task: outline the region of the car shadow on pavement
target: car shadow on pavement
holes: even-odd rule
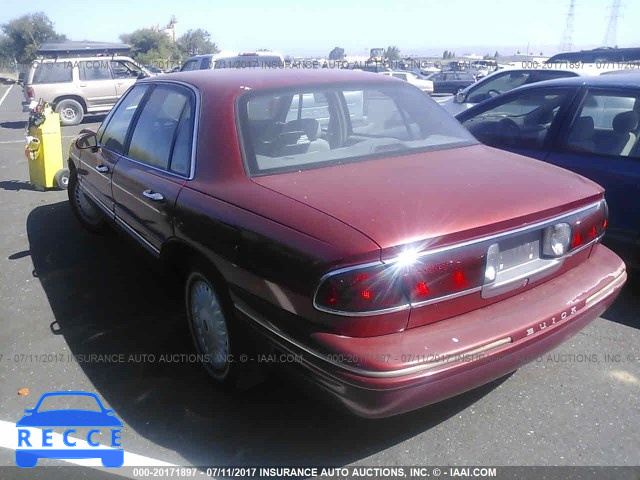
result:
[[[0,125],[1,128],[12,129],[16,129],[23,130],[25,129],[27,125],[27,121],[25,120],[23,121],[13,121],[1,122]]]
[[[198,363],[162,361],[163,355],[194,354],[182,309],[182,294],[171,279],[160,272],[155,262],[123,236],[112,232],[102,235],[91,235],[80,228],[65,201],[35,208],[27,218],[27,231],[35,274],[42,284],[55,318],[51,328],[52,334],[62,335],[96,392],[116,411],[116,415],[145,439],[177,452],[193,465],[345,465],[377,453],[434,427],[463,410],[497,387],[504,379],[419,411],[384,420],[365,420],[339,413],[303,393],[284,378],[271,378],[243,392],[224,391],[216,387]],[[118,355],[108,360],[88,355]],[[429,454],[425,453],[422,463],[429,464]],[[133,448],[134,453],[150,454]]]

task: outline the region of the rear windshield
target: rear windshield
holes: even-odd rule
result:
[[[280,56],[274,55],[241,55],[238,56],[219,58],[213,61],[213,66],[211,67],[215,69],[220,68],[282,68],[284,64]]]
[[[270,93],[252,92],[244,95],[239,102],[239,116],[246,163],[251,175],[264,175],[325,167],[345,163],[364,161],[374,158],[395,156],[423,151],[443,149],[477,143],[472,135],[425,94],[412,86],[401,84],[351,84],[345,87],[321,86],[274,91]]]
[[[32,83],[37,84],[58,83],[71,82],[72,80],[73,62],[45,62],[37,64],[34,73]]]

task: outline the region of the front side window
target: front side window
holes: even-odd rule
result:
[[[148,88],[148,85],[135,85],[121,100],[116,106],[107,121],[100,128],[98,132],[99,144],[114,152],[119,154],[123,153],[124,144],[132,120]]]
[[[113,73],[113,77],[117,79],[123,79],[138,78],[142,72],[141,69],[131,62],[122,60],[112,61],[111,60],[110,65]]]
[[[72,81],[73,63],[68,61],[62,61],[58,62],[45,62],[37,64],[33,76],[32,84],[63,83]]]
[[[193,116],[191,107],[192,95],[188,89],[165,85],[160,85],[154,88],[145,104],[136,124],[130,141],[127,156],[130,158],[154,167],[169,170],[175,144],[179,137],[178,149],[176,155],[181,156],[175,160],[175,169],[180,173],[184,173],[189,164],[192,128],[188,128],[192,125]]]
[[[412,87],[401,84],[351,85],[347,87],[311,87],[271,93],[253,92],[246,94],[239,103],[242,137],[247,165],[251,175],[263,175],[305,169],[319,168],[342,163],[362,161],[387,156],[391,157],[415,152],[448,148],[476,143],[472,136],[462,128],[458,122],[443,111],[433,101]]]
[[[529,72],[518,71],[501,73],[493,76],[480,83],[469,91],[468,97],[467,101],[471,103],[478,103],[503,93],[514,89],[525,84],[528,80],[531,73]]]
[[[463,125],[477,138],[485,144],[498,147],[510,147],[538,149],[543,147],[551,126],[558,112],[567,99],[568,93],[567,89],[554,89],[556,90],[528,91],[515,96],[510,96],[509,99],[478,114],[464,121]]]
[[[640,94],[634,93],[609,92],[589,92],[585,98],[567,137],[566,148],[571,151],[615,156],[634,157],[640,157]]]
[[[198,61],[194,59],[193,60],[189,60],[182,66],[181,71],[189,71],[197,69]]]
[[[94,61],[84,61],[78,62],[79,74],[80,80],[84,81],[107,80],[111,80],[112,77],[108,62],[105,60],[96,60]]]

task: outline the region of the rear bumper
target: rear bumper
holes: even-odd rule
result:
[[[425,406],[459,394],[506,375],[557,346],[603,313],[615,299],[626,280],[625,264],[612,252],[602,245],[595,245],[589,259],[561,276],[520,294],[484,308],[445,320],[389,335],[363,338],[354,338],[324,333],[314,334],[304,344],[286,335],[246,306],[237,303],[235,307],[267,336],[276,349],[296,355],[297,362],[284,364],[310,387],[322,393],[357,415],[372,418],[388,417]]]

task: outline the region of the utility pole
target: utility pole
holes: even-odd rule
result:
[[[570,0],[569,8],[566,19],[566,24],[562,42],[560,48],[560,52],[567,52],[572,50],[573,46],[572,42],[574,25],[575,0]]]
[[[617,24],[619,16],[620,8],[621,4],[621,0],[612,0],[610,11],[609,21],[608,24],[603,43],[603,45],[609,47],[613,47],[617,46]]]

